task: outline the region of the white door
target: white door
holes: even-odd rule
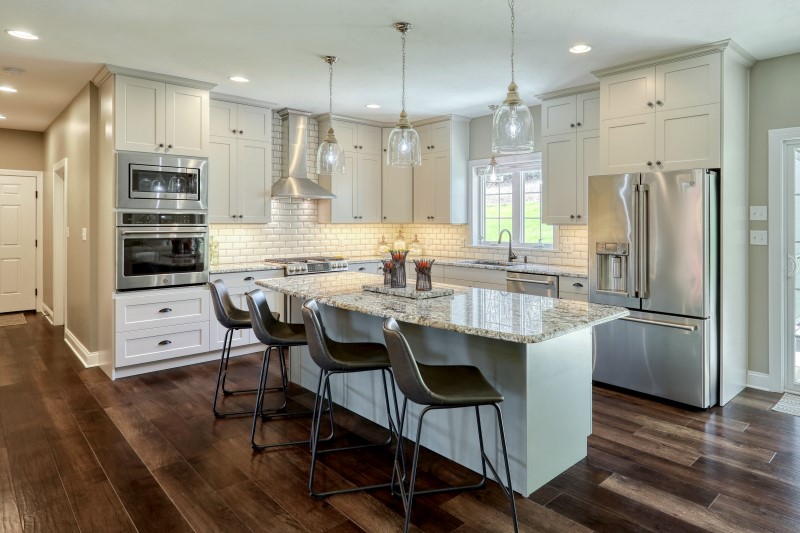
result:
[[[544,137],[574,133],[576,126],[576,109],[577,97],[573,95],[544,101],[541,106],[541,135]]]
[[[359,153],[378,155],[382,153],[382,143],[381,128],[377,127],[360,124],[357,126],[357,130]]]
[[[358,153],[357,160],[358,178],[356,182],[357,188],[353,193],[356,198],[355,211],[358,217],[358,223],[380,223],[381,219],[381,158],[379,154]]]
[[[330,190],[337,198],[330,200],[331,218],[330,223],[354,223],[358,221],[355,211],[356,206],[354,196],[357,170],[357,159],[356,152],[344,151],[345,165],[345,174],[332,176]],[[349,128],[344,130],[349,131]]]
[[[542,165],[544,196],[543,212],[542,221],[551,225],[576,223],[577,207],[577,197],[576,182],[577,168],[576,135],[573,133],[542,138]]]
[[[720,104],[709,105],[656,112],[655,149],[655,170],[678,170],[696,168],[719,168],[721,164],[720,157],[721,145],[720,124]]]
[[[264,142],[245,139],[237,139],[237,177],[238,199],[238,221],[248,223],[271,223],[271,178],[272,174],[271,153],[271,144]]]
[[[576,125],[579,130],[597,130],[600,126],[600,91],[590,91],[592,92],[578,94],[576,97]]]
[[[271,142],[272,132],[272,113],[271,109],[245,105],[238,105],[238,137],[246,139],[267,142]]]
[[[684,108],[721,102],[721,53],[707,55],[656,66],[656,111]]]
[[[647,114],[601,121],[600,148],[600,166],[603,172],[610,174],[637,172],[647,172],[655,170],[654,164],[655,136],[655,112]]]
[[[413,184],[412,167],[397,167],[388,165],[382,160],[382,221],[388,223],[411,223],[413,219]],[[388,144],[389,128],[383,128],[383,145]]]
[[[210,100],[209,104],[210,124],[210,136],[215,137],[225,137],[234,138],[238,136],[237,104],[223,101],[214,100]]]
[[[177,155],[203,157],[207,156],[209,137],[209,91],[167,84],[165,89],[166,103],[166,115],[165,128],[167,145],[164,152]]]
[[[599,130],[582,131],[577,134],[577,180],[576,187],[577,209],[576,219],[579,224],[588,224],[588,177],[594,175],[598,175],[602,173],[599,161],[599,145],[600,137]]]
[[[646,67],[641,69],[617,74],[601,78],[600,93],[600,116],[601,120],[637,115],[653,111],[655,107],[655,67]]]
[[[164,118],[165,114],[165,83],[123,76],[117,76],[115,80],[115,100],[117,107],[115,114],[115,129],[116,149],[120,150],[163,153],[166,143]]]
[[[789,276],[786,286],[787,291],[788,311],[787,315],[789,322],[787,329],[789,340],[787,344],[786,365],[784,376],[785,388],[796,393],[800,393],[800,276],[797,265],[800,260],[800,141],[787,146],[784,161],[790,167],[783,173],[786,177],[786,189],[791,192],[791,198],[787,203],[788,220],[792,221],[787,226],[789,252],[794,261],[789,261],[790,265],[788,269]]]
[[[435,200],[434,165],[434,156],[423,152],[422,165],[413,168],[413,217],[415,223],[427,223],[432,222],[436,207]]]
[[[210,223],[229,223],[236,222],[238,213],[237,164],[237,139],[230,137],[211,137],[209,145],[209,180],[208,211]]]
[[[445,153],[438,152],[433,155],[434,188],[435,188],[433,205],[435,206],[434,217],[432,222],[441,223],[451,223],[451,158],[449,152]]]
[[[36,305],[35,283],[36,275],[36,192],[35,179],[31,177],[0,175],[0,313],[35,309]]]
[[[430,132],[431,151],[438,152],[450,152],[451,122],[449,121],[435,123],[430,125]]]

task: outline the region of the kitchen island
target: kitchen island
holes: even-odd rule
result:
[[[328,335],[337,340],[347,342],[370,340],[383,343],[382,324],[384,317],[397,319],[418,361],[430,364],[468,364],[477,366],[506,399],[502,404],[514,490],[526,496],[587,455],[587,437],[591,432],[592,326],[628,315],[628,311],[622,308],[483,289],[452,286],[454,295],[420,300],[362,291],[364,285],[382,284],[382,276],[356,273],[336,273],[258,280],[257,285],[285,294],[287,314],[294,321],[301,321],[300,304],[311,297],[319,301]],[[480,457],[472,409],[439,411],[429,415],[422,445],[476,471],[480,470]],[[380,379],[365,372],[351,375],[339,375],[332,383],[334,402],[383,426],[387,417],[383,404]],[[291,381],[315,391],[319,371],[302,347],[302,357],[292,356]],[[499,439],[490,409],[485,410],[486,453],[496,464],[500,464]],[[414,428],[421,408],[410,403],[407,428]]]

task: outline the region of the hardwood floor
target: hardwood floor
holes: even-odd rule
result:
[[[310,455],[306,447],[298,446],[253,454],[249,446],[249,419],[214,420],[209,403],[216,373],[215,362],[110,382],[99,369],[85,369],[63,342],[63,329],[50,326],[42,317],[28,314],[26,325],[0,328],[0,531],[155,531],[386,532],[402,527],[402,503],[384,491],[335,496],[321,502],[308,497],[307,483]],[[594,387],[594,433],[589,439],[589,456],[527,498],[516,497],[522,531],[770,531],[800,531],[800,419],[769,410],[781,396],[747,389],[727,406],[706,411],[691,410],[612,390]],[[510,531],[507,503],[496,485],[482,491],[422,497],[415,501],[413,524],[416,531],[445,532]],[[391,450],[326,455],[316,477],[326,489],[383,481],[388,474]],[[420,489],[474,480],[473,473],[430,452],[421,455]],[[376,426],[340,409],[336,418],[341,439],[354,443],[383,435]],[[306,438],[308,418],[270,421],[258,437],[273,442]],[[231,361],[233,385],[248,386],[257,374],[258,354]],[[227,399],[225,408],[250,406],[252,395]],[[293,401],[307,406],[311,399],[307,392],[295,389]]]

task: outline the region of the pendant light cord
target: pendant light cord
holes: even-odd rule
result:
[[[515,0],[509,0],[509,5],[511,12],[511,39],[512,43],[511,52],[511,65],[512,83],[515,82],[515,66],[514,62],[515,58]]]
[[[332,60],[329,64],[329,113],[330,119],[332,122],[332,113],[333,91],[333,64]]]
[[[402,111],[405,112],[405,90],[406,76],[405,72],[406,66],[406,32],[402,30],[401,34],[402,48]]]

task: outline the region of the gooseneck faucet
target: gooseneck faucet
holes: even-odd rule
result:
[[[501,244],[503,234],[507,232],[509,240],[508,253],[508,261],[511,262],[517,259],[517,255],[512,251],[512,241],[513,241],[511,233],[508,229],[503,229],[500,233],[498,240],[498,244]]]

